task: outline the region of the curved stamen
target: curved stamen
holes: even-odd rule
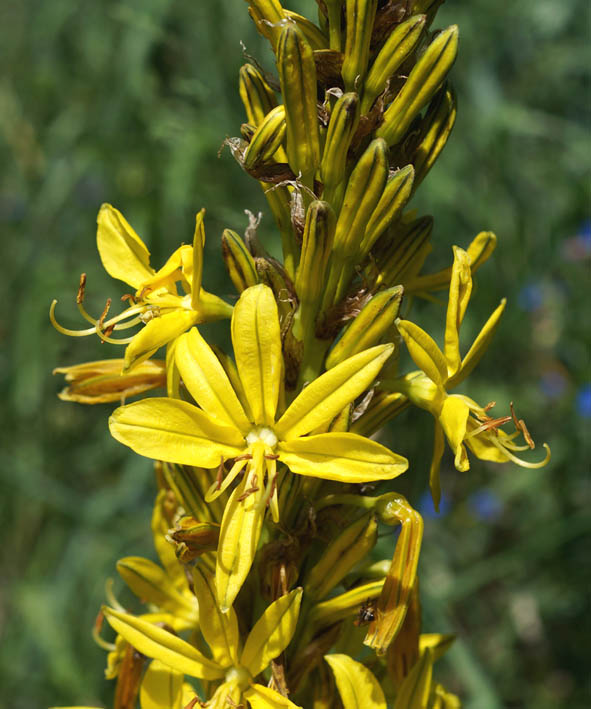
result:
[[[104,616],[101,610],[98,615],[92,630],[92,636],[96,644],[106,651],[111,652],[116,650],[116,645],[105,640],[100,636],[100,632],[102,628],[103,624]]]
[[[532,463],[519,458],[511,453],[508,449],[504,447],[497,437],[495,436],[489,438],[490,440],[504,455],[519,466],[532,469],[540,468],[546,465],[550,459],[551,455],[550,449],[547,443],[544,443],[543,446],[546,450],[546,454],[543,460],[536,463]]]
[[[59,332],[66,335],[74,337],[83,337],[95,334],[96,330],[95,327],[79,330],[74,330],[64,327],[58,323],[55,317],[55,308],[58,302],[55,298],[51,304],[49,314],[50,320],[55,329]]]

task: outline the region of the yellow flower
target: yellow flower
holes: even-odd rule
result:
[[[200,630],[211,651],[212,660],[205,656],[192,645],[168,631],[141,618],[106,607],[102,610],[106,618],[115,631],[146,657],[153,658],[161,672],[160,680],[149,678],[154,685],[163,689],[170,684],[171,677],[177,679],[176,690],[180,697],[183,674],[207,680],[220,682],[206,706],[221,709],[229,705],[236,706],[244,699],[255,709],[297,709],[297,705],[276,691],[254,681],[289,644],[296,629],[302,593],[302,588],[295,589],[270,604],[249,632],[242,649],[237,616],[233,608],[224,613],[220,609],[214,589],[213,577],[201,566],[196,566],[193,573],[194,586],[200,609]],[[176,706],[175,696],[166,706]],[[162,671],[165,665],[169,672]]]
[[[264,285],[257,285],[246,289],[235,307],[232,319],[232,338],[238,374],[233,386],[213,351],[195,328],[180,338],[176,347],[176,363],[185,385],[199,407],[183,401],[166,398],[154,398],[134,403],[116,410],[110,420],[110,429],[113,436],[140,454],[164,461],[209,468],[220,466],[220,477],[226,460],[235,459],[229,473],[210,488],[207,499],[215,499],[246,468],[243,481],[233,492],[226,506],[221,526],[217,576],[218,591],[222,608],[230,607],[251,566],[261,529],[266,505],[270,504],[274,520],[278,522],[277,461],[283,462],[293,473],[348,483],[360,483],[393,478],[407,470],[407,460],[375,442],[349,432],[313,433],[337,416],[370,385],[393,350],[393,345],[380,345],[350,357],[309,384],[279,417],[278,410],[282,373],[281,340],[277,308],[271,289]]]
[[[128,345],[126,349],[123,371],[127,371],[153,354],[162,346],[174,341],[179,335],[195,324],[230,317],[233,308],[216,296],[201,289],[205,234],[203,225],[204,209],[197,214],[193,246],[184,245],[177,249],[158,272],[150,266],[150,254],[144,243],[119,211],[105,203],[98,213],[97,245],[104,268],[114,278],[122,280],[135,290],[135,294],[123,297],[131,302],[128,308],[114,317],[107,319],[111,301],[107,300],[107,304],[100,318],[93,318],[84,308],[85,273],[81,278],[77,299],[77,305],[82,315],[93,327],[78,331],[65,328],[58,324],[55,318],[55,308],[57,301],[53,301],[50,310],[50,319],[58,331],[71,336],[83,336],[96,334],[105,342]],[[142,323],[146,325],[132,337],[120,339],[111,337],[112,331],[119,331]],[[179,281],[185,293],[179,295],[177,287]]]
[[[505,306],[504,299],[488,319],[464,358],[460,356],[459,331],[470,297],[472,286],[470,259],[466,251],[454,246],[454,259],[450,284],[443,352],[426,332],[410,321],[398,320],[396,324],[415,363],[421,370],[384,383],[384,388],[404,394],[414,404],[429,411],[436,418],[434,452],[430,473],[430,486],[436,508],[440,499],[439,469],[446,437],[455,457],[455,467],[461,472],[469,469],[466,445],[480,459],[502,463],[512,461],[524,467],[541,467],[548,462],[550,454],[549,447],[545,443],[546,455],[541,462],[531,463],[518,458],[514,453],[535,447],[523,421],[517,419],[513,411],[507,416],[492,419],[487,413],[494,404],[482,407],[466,396],[447,394],[448,390],[460,384],[472,371],[482,357],[496,329]],[[510,434],[503,431],[499,426],[514,421],[516,431]],[[526,443],[520,446],[513,441],[521,434]]]

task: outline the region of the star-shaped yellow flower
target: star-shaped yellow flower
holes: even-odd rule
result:
[[[277,307],[271,289],[262,284],[245,289],[235,308],[232,319],[232,337],[238,375],[233,385],[213,351],[195,328],[181,337],[176,345],[176,363],[186,387],[198,405],[168,398],[147,399],[117,409],[109,421],[112,436],[142,455],[174,463],[213,468],[230,459],[235,461],[226,477],[209,490],[209,500],[223,492],[245,467],[244,479],[232,493],[225,510],[221,528],[217,580],[222,608],[229,608],[248,571],[255,553],[267,502],[271,507],[274,519],[278,520],[277,461],[284,463],[293,473],[349,483],[360,483],[393,478],[407,470],[408,461],[374,441],[346,432],[313,433],[327,424],[369,387],[393,349],[393,345],[380,345],[350,357],[309,384],[282,413],[278,411],[283,364]]]
[[[501,463],[511,461],[525,467],[541,467],[549,461],[549,447],[544,443],[548,455],[539,463],[531,463],[518,458],[514,453],[535,447],[522,419],[518,421],[512,410],[510,417],[491,418],[487,413],[491,406],[482,407],[466,396],[448,394],[448,390],[458,385],[470,374],[481,358],[489,344],[505,307],[505,299],[492,313],[463,359],[460,354],[459,331],[471,295],[472,283],[470,259],[466,251],[454,245],[454,259],[450,284],[443,352],[426,332],[410,321],[398,320],[397,326],[415,363],[421,370],[384,383],[385,388],[405,394],[413,404],[429,411],[435,418],[435,443],[430,475],[430,484],[436,508],[440,498],[439,467],[444,448],[444,435],[455,456],[455,466],[460,472],[470,469],[466,449],[467,445],[478,458]],[[515,423],[515,432],[508,434],[499,427],[511,421]],[[513,439],[523,434],[525,445],[517,445]]]
[[[255,709],[298,709],[297,705],[278,692],[254,681],[268,666],[271,661],[282,653],[292,639],[298,620],[302,589],[295,589],[270,604],[250,631],[242,648],[237,616],[233,608],[223,614],[216,600],[213,577],[199,564],[194,570],[193,576],[195,593],[199,602],[201,634],[211,650],[212,660],[205,656],[194,646],[168,631],[145,620],[107,607],[103,609],[105,617],[116,632],[126,640],[139,652],[157,662],[159,668],[168,667],[170,672],[161,672],[160,680],[154,682],[166,688],[177,675],[177,695],[181,695],[183,674],[214,682],[218,685],[207,704],[210,709],[239,706],[244,699]]]
[[[135,290],[135,294],[126,296],[131,305],[117,316],[107,319],[110,301],[100,318],[92,318],[83,306],[84,296],[85,276],[82,276],[76,303],[82,315],[93,326],[81,331],[67,329],[57,323],[54,312],[57,300],[52,302],[50,316],[53,324],[60,332],[72,336],[98,335],[103,341],[116,344],[127,344],[123,373],[147,359],[162,346],[167,344],[194,325],[231,316],[232,307],[221,299],[201,289],[205,235],[203,221],[205,209],[197,213],[193,246],[185,245],[178,248],[158,272],[150,266],[150,254],[144,243],[120,212],[108,204],[103,204],[97,218],[97,245],[104,268],[112,277],[123,281]],[[143,323],[144,327],[133,336],[121,339],[111,337],[112,333]],[[177,287],[179,281],[185,293],[179,295]]]

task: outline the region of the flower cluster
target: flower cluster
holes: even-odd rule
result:
[[[457,55],[458,28],[431,29],[440,0],[381,2],[377,0],[319,0],[319,24],[281,6],[280,0],[248,0],[250,15],[276,55],[277,80],[250,62],[240,70],[240,94],[247,114],[239,136],[226,141],[242,169],[261,183],[284,248],[282,263],[270,256],[258,240],[254,217],[243,237],[227,228],[221,237],[223,257],[239,296],[233,305],[203,289],[204,209],[197,214],[193,245],[181,245],[158,272],[151,267],[148,249],[119,211],[105,204],[98,216],[97,246],[107,273],[131,286],[127,309],[109,319],[110,299],[98,319],[84,309],[84,275],[76,298],[79,311],[91,327],[76,332],[57,323],[54,300],[49,314],[56,329],[72,336],[97,334],[103,342],[126,344],[124,357],[56,369],[67,377],[61,398],[84,403],[121,402],[108,421],[112,437],[155,463],[158,489],[151,526],[160,564],[135,556],[120,559],[117,572],[147,609],[135,615],[121,605],[109,587],[94,637],[108,652],[106,677],[116,680],[115,709],[144,709],[325,707],[418,709],[458,707],[460,702],[434,679],[433,665],[452,643],[452,636],[422,633],[417,568],[423,533],[423,519],[389,482],[409,469],[408,460],[373,439],[380,429],[410,405],[427,410],[435,418],[435,441],[430,483],[436,505],[440,496],[439,469],[447,438],[459,471],[469,470],[467,449],[483,460],[535,466],[514,454],[535,444],[514,411],[496,419],[469,397],[448,392],[467,378],[489,345],[506,303],[500,303],[462,359],[459,331],[471,295],[473,276],[496,247],[495,235],[483,231],[465,249],[455,246],[452,266],[436,273],[422,272],[431,244],[433,220],[405,208],[445,145],[455,120],[455,97],[446,77]],[[410,317],[411,300],[441,290],[449,292],[443,351]],[[200,324],[229,318],[233,354],[208,344]],[[387,559],[376,560],[378,534],[396,525],[401,531]],[[400,373],[399,354],[405,348],[418,369]],[[113,643],[103,639],[103,620],[116,632]],[[158,387],[163,395],[124,402]],[[114,333],[137,326],[136,334],[120,339]]]

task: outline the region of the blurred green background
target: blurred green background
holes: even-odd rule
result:
[[[230,297],[233,290],[223,271],[218,238],[223,227],[245,228],[244,209],[265,209],[260,190],[219,147],[226,136],[237,135],[244,115],[237,94],[237,72],[243,60],[240,40],[272,70],[269,52],[252,27],[242,0],[4,1],[0,7],[0,138],[1,302],[1,421],[0,707],[14,709],[73,704],[109,704],[112,688],[103,680],[104,652],[94,645],[89,634],[117,557],[152,553],[148,522],[154,490],[151,466],[111,440],[105,425],[110,406],[84,407],[56,399],[61,382],[51,376],[52,367],[115,355],[94,339],[72,340],[55,333],[46,315],[52,297],[59,299],[58,316],[66,325],[79,326],[74,299],[81,270],[88,273],[87,305],[99,313],[108,295],[118,297],[126,290],[102,273],[94,241],[96,212],[104,200],[119,207],[148,244],[156,266],[182,241],[190,241],[195,211],[206,205],[207,253],[206,286]],[[441,515],[435,515],[424,493],[432,439],[432,421],[423,411],[406,411],[384,435],[412,464],[400,487],[427,518],[421,576],[426,631],[455,631],[459,641],[438,667],[439,677],[471,707],[589,707],[589,484],[591,401],[589,362],[589,268],[591,261],[591,226],[589,211],[589,4],[583,0],[525,0],[518,2],[446,2],[434,26],[461,25],[460,55],[452,74],[459,98],[459,117],[450,143],[412,205],[435,216],[433,269],[451,262],[451,244],[465,245],[481,229],[494,229],[501,241],[493,260],[481,270],[464,329],[467,343],[503,295],[510,303],[491,350],[463,390],[482,403],[495,399],[501,414],[512,399],[538,442],[550,442],[553,462],[541,471],[473,462],[471,472],[459,475],[445,457],[442,475],[445,497]],[[444,309],[419,303],[416,318],[434,332],[441,332]],[[273,237],[271,219],[267,215],[260,230],[268,245]],[[293,0],[290,9],[310,11],[315,3]]]

